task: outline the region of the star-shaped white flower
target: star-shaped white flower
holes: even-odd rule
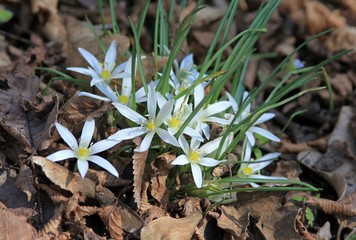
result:
[[[258,119],[254,123],[245,133],[246,137],[249,142],[249,146],[253,147],[255,144],[255,139],[254,134],[256,133],[266,138],[276,142],[280,142],[280,140],[277,136],[266,130],[260,127],[255,126],[271,119],[276,115],[272,113],[265,113]],[[226,93],[231,104],[233,110],[233,114],[225,114],[225,116],[228,120],[230,124],[232,120],[239,110],[238,105],[235,99],[227,92]],[[234,123],[236,124],[240,122],[248,116],[250,115],[251,108],[251,104],[248,104],[247,106],[242,112],[235,120]],[[248,96],[248,92],[244,92],[243,101],[245,101],[246,100]]]
[[[210,122],[214,122],[218,124],[226,124],[226,120],[218,117],[213,116],[227,109],[232,105],[229,101],[220,101],[209,105],[205,108],[201,108],[193,118],[189,124],[191,126],[200,133],[203,133],[208,140],[210,139],[210,128],[208,124],[206,123]],[[204,97],[204,91],[195,91],[194,94],[194,105],[195,107],[201,102]]]
[[[156,94],[153,83],[152,82],[149,86],[147,104],[148,115],[148,119],[144,117],[130,108],[122,104],[118,103],[113,103],[113,104],[121,114],[130,120],[140,125],[140,127],[134,127],[121,130],[110,136],[109,139],[120,141],[122,140],[131,139],[141,135],[146,134],[139,147],[134,151],[141,152],[145,151],[149,148],[153,138],[156,133],[163,141],[170,144],[175,146],[179,146],[179,144],[175,137],[166,130],[160,127],[162,124],[171,114],[174,102],[173,100],[167,101],[162,107],[157,115],[156,114],[157,103]]]
[[[251,153],[250,149],[246,150],[243,153],[243,158],[242,156],[243,162],[241,164],[237,173],[237,176],[241,178],[251,178],[266,179],[287,180],[287,179],[283,177],[269,176],[261,175],[259,171],[266,167],[270,164],[276,159],[280,156],[280,153],[269,153],[255,160],[251,159]],[[254,183],[248,183],[253,187],[258,187],[261,185]]]
[[[178,139],[181,147],[184,153],[176,158],[172,163],[172,165],[183,165],[190,164],[192,172],[193,178],[197,187],[201,188],[203,182],[202,171],[200,165],[208,167],[213,167],[221,163],[227,161],[225,160],[219,161],[215,159],[206,156],[208,155],[216,150],[219,146],[220,142],[222,138],[218,138],[205,144],[199,148],[200,142],[193,139],[192,138],[190,146],[182,134]]]
[[[59,161],[70,158],[77,158],[77,163],[78,169],[83,179],[86,174],[89,166],[88,161],[92,162],[107,170],[112,174],[118,177],[118,173],[116,169],[105,159],[95,154],[106,150],[119,143],[115,141],[102,140],[92,145],[90,144],[94,131],[95,127],[95,123],[94,119],[90,120],[87,120],[84,125],[80,139],[79,144],[71,132],[66,128],[60,124],[56,122],[55,125],[58,132],[63,139],[69,146],[72,149],[61,150],[50,155],[46,158],[54,162]]]
[[[82,74],[91,76],[92,78],[90,85],[95,86],[102,92],[106,95],[107,86],[111,81],[112,79],[123,78],[127,78],[131,75],[124,71],[127,61],[117,66],[115,62],[116,60],[117,52],[116,43],[114,39],[110,45],[105,56],[104,63],[101,64],[96,57],[86,50],[82,48],[78,48],[79,51],[84,58],[89,63],[90,67],[86,68],[78,67],[70,67],[66,69],[77,72]]]

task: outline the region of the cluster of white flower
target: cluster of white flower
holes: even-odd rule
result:
[[[175,135],[193,111],[204,98],[204,92],[209,81],[198,84],[194,89],[193,94],[176,98],[177,95],[194,84],[199,75],[193,60],[193,55],[189,55],[183,59],[180,66],[175,62],[175,71],[171,70],[169,85],[172,89],[164,96],[156,90],[157,81],[149,82],[147,94],[144,88],[139,89],[135,94],[136,103],[147,103],[147,116],[137,112],[130,107],[132,88],[131,72],[132,64],[132,58],[117,66],[115,62],[117,53],[115,40],[113,41],[106,54],[104,63],[100,63],[92,54],[80,47],[79,51],[89,64],[89,68],[71,67],[66,69],[88,75],[92,78],[90,85],[98,88],[104,96],[97,95],[81,91],[80,96],[85,96],[111,102],[122,116],[137,124],[135,127],[125,128],[118,131],[105,140],[100,141],[91,146],[89,144],[91,140],[95,125],[94,120],[86,121],[79,145],[71,133],[61,125],[56,123],[57,130],[72,150],[63,150],[50,155],[48,159],[58,161],[68,158],[77,158],[79,172],[84,177],[88,168],[88,161],[96,163],[116,176],[119,174],[107,160],[93,154],[106,150],[122,141],[145,135],[140,145],[134,151],[139,152],[148,151],[156,134],[164,142],[177,148],[177,152],[183,152],[171,164],[180,165],[190,164],[193,178],[197,187],[203,187],[203,172],[200,166],[213,167],[227,160],[218,160],[221,156],[215,156],[216,151],[221,144],[220,153],[224,152],[233,139],[233,135],[229,134],[224,143],[221,143],[222,137],[211,140],[209,123],[217,123],[225,128],[231,124],[238,124],[250,114],[251,106],[247,106],[238,117],[234,117],[240,109],[233,96],[226,92],[226,100],[219,101],[200,108],[179,136]],[[263,158],[263,164],[258,161],[251,162],[251,151],[256,142],[254,134],[258,134],[273,141],[280,141],[278,137],[260,127],[254,126],[273,118],[275,114],[265,113],[246,132],[242,159],[245,163],[241,164],[238,173],[239,177],[258,176],[258,171],[270,163],[274,158],[278,157],[278,153],[267,155]],[[120,94],[109,86],[111,79],[122,78],[122,85]],[[245,92],[242,102],[246,101],[249,93]]]

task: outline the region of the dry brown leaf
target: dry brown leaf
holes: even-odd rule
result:
[[[36,239],[37,235],[37,231],[36,230],[32,225],[28,223],[27,218],[23,216],[19,216],[15,214],[10,210],[8,209],[0,202],[0,239],[18,239],[29,240]]]
[[[33,174],[31,169],[26,165],[22,165],[20,168],[20,171],[16,179],[15,184],[17,188],[24,192],[27,196],[28,203],[31,200],[33,195],[37,192],[33,185],[34,183],[33,178]]]
[[[332,214],[349,217],[356,216],[356,207],[354,206],[350,206],[339,202],[326,199],[310,196],[306,198],[306,203],[313,206],[317,207],[323,210],[325,213]]]
[[[103,208],[102,212],[99,214],[101,218],[106,225],[109,230],[111,238],[116,239],[123,239],[123,235],[122,218],[120,211],[118,209],[115,205],[111,205]]]
[[[59,186],[63,189],[67,190],[73,193],[80,192],[86,196],[94,198],[95,196],[95,185],[90,179],[86,178],[82,178],[74,174],[67,169],[60,165],[44,158],[44,157],[35,156],[31,158],[32,162],[42,167],[42,170],[51,181],[55,184]]]
[[[132,181],[125,179],[119,178],[113,175],[106,171],[98,171],[90,169],[88,169],[88,171],[86,175],[86,177],[92,180],[96,185],[100,185],[106,187],[123,187],[128,185]]]
[[[137,234],[140,229],[142,228],[143,224],[143,220],[139,217],[137,213],[135,212],[125,204],[118,199],[117,202],[112,205],[109,205],[103,208],[99,215],[102,220],[110,231],[111,237],[123,235],[123,230],[130,233]]]
[[[135,152],[132,157],[133,161],[133,166],[134,184],[133,182],[134,190],[134,199],[137,205],[139,210],[140,210],[141,206],[141,196],[143,181],[144,172],[146,164],[146,160],[148,155],[148,149],[147,151],[141,152]],[[139,146],[141,142],[141,138],[136,138],[135,137],[134,142],[137,146]]]
[[[58,208],[56,210],[53,216],[47,224],[43,227],[39,233],[42,235],[51,237],[52,238],[56,238],[59,234],[61,231],[61,227],[60,227],[62,223],[64,208],[64,204],[60,204]]]
[[[171,162],[176,158],[175,154],[169,153],[171,152],[167,152],[157,157],[151,164],[152,169],[151,180],[151,195],[157,200],[160,205],[161,206],[165,208],[169,201],[169,194],[168,190],[166,186],[166,182],[169,172],[169,167],[171,166]]]
[[[98,185],[95,187],[96,193],[96,198],[99,202],[101,206],[107,206],[113,204],[117,199],[117,198],[109,189],[104,187],[100,185]]]
[[[40,143],[46,122],[46,120],[38,119],[33,111],[25,109],[25,103],[33,100],[36,96],[39,88],[40,80],[39,78],[31,74],[31,70],[28,66],[20,65],[11,73],[7,77],[7,81],[10,88],[6,91],[0,89],[0,126],[20,143],[29,148],[37,148],[38,144]]]
[[[141,233],[141,239],[150,240],[164,239],[167,240],[184,240],[191,239],[193,235],[198,224],[202,218],[202,215],[200,211],[197,211],[187,217],[179,219],[176,219],[168,216],[157,219],[151,222],[146,226],[142,228]]]
[[[152,206],[152,207],[148,209],[144,217],[144,221],[145,225],[146,225],[152,221],[159,218],[166,216],[166,211],[163,209],[157,206]]]
[[[327,240],[332,239],[332,235],[330,231],[330,222],[326,222],[318,231],[315,235],[318,240]]]
[[[249,211],[247,207],[242,207],[237,209],[233,206],[220,206],[221,214],[217,220],[217,225],[233,236],[234,239],[239,240],[243,240],[247,238],[247,228],[249,225]]]

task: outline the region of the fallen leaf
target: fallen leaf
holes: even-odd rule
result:
[[[319,240],[328,240],[332,238],[332,235],[330,231],[330,222],[326,222],[318,231],[316,234],[316,238]]]
[[[141,206],[141,196],[143,180],[144,172],[146,164],[146,160],[148,155],[148,149],[147,151],[141,152],[135,152],[132,157],[133,161],[133,172],[134,176],[133,180],[134,180],[133,184],[134,188],[134,199],[137,205],[139,210],[140,210]],[[141,138],[136,138],[135,137],[134,142],[138,147],[141,142]]]
[[[22,165],[20,168],[20,170],[15,182],[16,187],[22,191],[27,195],[27,201],[30,202],[32,198],[33,195],[37,192],[33,185],[34,183],[33,178],[33,174],[31,169],[26,165]]]
[[[42,167],[42,170],[45,174],[53,183],[57,185],[63,189],[70,191],[72,193],[80,192],[86,196],[93,198],[95,197],[95,185],[90,179],[86,178],[82,178],[74,174],[64,167],[43,157],[35,156],[31,158],[32,162]]]
[[[10,210],[8,209],[0,202],[0,239],[18,239],[29,240],[36,239],[37,235],[37,231],[36,230],[32,225],[27,222],[27,218],[23,216],[19,216],[15,214]]]
[[[48,0],[32,0],[31,2],[32,12],[38,17],[41,27],[39,28],[48,39],[63,42],[65,39],[67,34],[62,20],[57,11],[57,7],[58,1],[56,0],[46,1]]]
[[[249,211],[247,207],[242,207],[237,209],[233,206],[221,206],[220,209],[221,213],[218,219],[217,220],[217,225],[233,236],[234,239],[239,240],[246,239],[247,237],[247,228],[249,225]]]
[[[356,216],[356,207],[352,205],[350,206],[346,204],[335,201],[334,201],[327,199],[319,198],[311,196],[306,197],[306,203],[313,206],[317,207],[323,210],[325,213],[349,217]]]
[[[199,211],[194,212],[194,213],[187,217],[179,219],[176,219],[168,216],[157,219],[151,222],[146,226],[142,228],[141,233],[141,239],[150,240],[164,239],[167,240],[184,240],[191,239],[193,235],[198,224],[202,218],[202,213]]]

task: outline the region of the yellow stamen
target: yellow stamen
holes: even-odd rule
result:
[[[102,72],[101,77],[106,81],[110,80],[110,72],[106,69],[105,68]]]
[[[248,166],[247,166],[243,168],[243,171],[245,175],[251,175],[253,172],[252,168],[251,168]]]
[[[189,154],[188,159],[191,160],[189,161],[194,163],[197,162],[199,160],[202,153],[201,152],[197,150],[194,150]]]
[[[180,125],[181,122],[179,118],[177,117],[173,117],[169,119],[168,122],[168,126],[173,129],[177,129]]]
[[[150,120],[147,125],[147,129],[150,131],[154,130],[155,126],[155,125],[153,121],[154,120]]]
[[[118,101],[121,103],[126,105],[127,104],[129,99],[128,96],[122,95],[121,94],[118,98]]]
[[[77,151],[77,155],[78,159],[83,160],[87,159],[87,158],[89,155],[91,150],[87,148],[79,147]]]

